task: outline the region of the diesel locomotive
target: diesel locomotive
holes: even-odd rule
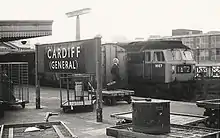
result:
[[[187,46],[183,45],[181,41],[155,40],[150,41],[143,41],[127,43],[119,44],[118,45],[126,50],[126,61],[127,75],[128,85],[134,88],[137,96],[141,96],[160,97],[168,99],[190,99],[194,96],[193,92],[193,88],[195,72],[195,65],[196,63],[193,57],[193,53],[191,49]]]

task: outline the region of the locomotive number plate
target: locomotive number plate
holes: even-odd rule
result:
[[[190,73],[191,71],[191,65],[178,65],[176,68],[176,72],[179,73]]]
[[[163,66],[163,64],[155,64],[155,67],[158,68],[162,68]]]

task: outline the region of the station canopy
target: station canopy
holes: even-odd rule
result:
[[[31,38],[47,36],[52,35],[52,25],[53,21],[51,20],[0,20],[0,42],[5,42]]]

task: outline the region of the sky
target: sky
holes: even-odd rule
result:
[[[0,20],[53,20],[53,34],[50,40],[62,41],[63,40],[75,40],[76,17],[68,18],[64,13],[84,8],[91,8],[91,13],[80,16],[81,34],[81,39],[93,38],[99,33],[102,37],[102,41],[115,41],[118,39],[134,40],[136,38],[147,38],[151,35],[171,36],[172,29],[182,28],[189,29],[198,29],[204,32],[220,30],[220,0],[0,0],[1,4],[0,13]],[[35,40],[39,41],[42,40],[47,41],[41,38]]]

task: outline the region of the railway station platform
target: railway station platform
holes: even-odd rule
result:
[[[71,113],[64,113],[60,107],[59,94],[59,89],[55,88],[43,87],[41,89],[41,105],[42,109],[35,109],[35,87],[30,85],[30,103],[23,109],[19,106],[14,107],[11,109],[5,112],[5,117],[0,120],[0,124],[22,123],[23,122],[37,122],[44,121],[45,116],[47,112],[52,112],[59,113],[59,115],[50,117],[49,121],[63,121],[70,129],[74,134],[80,138],[107,138],[106,133],[106,128],[114,125],[118,121],[115,119],[110,117],[111,114],[119,112],[126,112],[131,110],[131,104],[127,104],[126,102],[120,102],[116,104],[118,105],[112,106],[107,106],[103,105],[103,123],[96,123],[96,114],[95,109],[93,112]],[[202,108],[198,108],[195,103],[171,101],[170,110],[172,112],[185,113],[187,114],[202,115],[204,111]]]

